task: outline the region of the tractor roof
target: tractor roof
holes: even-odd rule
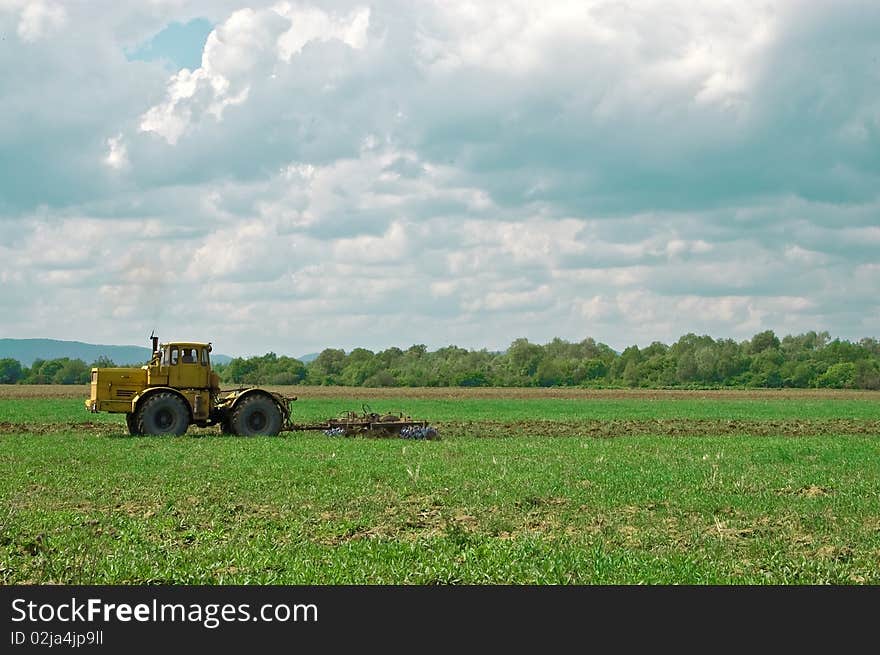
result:
[[[161,347],[172,346],[176,346],[195,347],[197,348],[202,347],[206,347],[210,345],[210,343],[200,342],[178,341],[170,341],[162,344],[161,343]]]

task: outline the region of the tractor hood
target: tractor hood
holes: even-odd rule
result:
[[[90,396],[85,402],[85,407],[91,411],[107,411],[111,406],[128,403],[129,407],[132,399],[147,387],[147,371],[146,367],[140,368],[126,367],[124,368],[93,368],[91,372],[91,383]]]

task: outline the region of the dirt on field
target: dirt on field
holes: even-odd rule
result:
[[[65,432],[87,432],[99,435],[117,434],[126,431],[125,425],[116,423],[74,422],[30,423],[17,423],[2,421],[0,425],[0,435],[7,434],[36,434],[41,435]]]
[[[691,400],[695,399],[722,400],[808,400],[856,398],[880,401],[880,391],[835,390],[831,389],[720,389],[716,390],[648,389],[523,388],[464,388],[460,387],[428,388],[419,387],[379,388],[328,386],[269,386],[265,388],[304,399],[312,398],[369,399],[397,398],[430,399],[512,399],[647,400]],[[43,398],[87,398],[90,391],[88,385],[0,385],[0,399]]]
[[[509,421],[452,421],[435,423],[443,437],[465,436],[485,438],[524,437],[573,437],[610,438],[641,435],[678,437],[739,435],[744,436],[772,436],[789,437],[835,435],[880,435],[880,421],[848,419],[792,420],[649,419],[645,420],[593,420],[571,421],[535,420]]]
[[[113,436],[128,435],[126,425],[122,422],[94,422],[90,421],[76,422],[28,422],[24,423],[0,421],[0,436],[20,434],[35,435],[49,435],[76,432],[96,436]],[[192,425],[187,432],[187,436],[203,436],[213,434],[219,434],[218,428],[199,428]]]
[[[63,399],[70,398],[87,398],[90,394],[90,389],[89,385],[0,385],[0,399],[26,399],[30,398],[39,399],[44,398],[48,399],[53,398],[59,398]]]
[[[446,421],[434,423],[443,438],[456,437],[495,438],[524,437],[556,437],[611,438],[631,436],[659,436],[678,437],[701,436],[767,436],[780,437],[868,435],[880,435],[880,420],[836,419],[801,420],[797,419],[777,420],[658,419],[642,420],[592,420]],[[75,431],[104,436],[126,434],[126,427],[120,423],[100,423],[88,422],[29,423],[0,422],[0,434],[36,434],[43,435]],[[191,436],[218,434],[217,428],[192,428],[187,432]]]

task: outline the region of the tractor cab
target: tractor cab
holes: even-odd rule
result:
[[[155,346],[153,356],[148,367],[148,386],[167,386],[178,389],[208,389],[219,387],[219,381],[212,373],[210,362],[210,353],[212,348],[210,343],[182,342],[173,342]]]

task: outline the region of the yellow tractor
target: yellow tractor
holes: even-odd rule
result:
[[[283,431],[322,431],[329,436],[358,436],[399,437],[407,439],[439,439],[439,432],[423,420],[415,420],[406,414],[375,414],[363,406],[363,413],[347,412],[341,416],[313,424],[292,424],[289,403],[296,400],[296,396],[286,396],[257,387],[221,390],[219,376],[212,371],[210,361],[211,343],[173,342],[160,345],[157,337],[152,336],[152,354],[150,363],[138,368],[93,368],[91,372],[91,393],[84,406],[91,412],[125,413],[129,433],[133,435],[182,435],[191,424],[203,427],[219,425],[224,433],[243,436],[276,435]]]
[[[297,399],[259,388],[245,388],[221,391],[219,376],[210,368],[211,343],[175,342],[159,345],[157,337],[151,336],[153,353],[149,363],[139,368],[93,368],[91,372],[91,394],[84,404],[90,412],[125,413],[129,434],[168,435],[182,435],[192,423],[200,427],[220,425],[223,432],[238,435],[276,435],[283,429],[289,429],[289,402]]]

